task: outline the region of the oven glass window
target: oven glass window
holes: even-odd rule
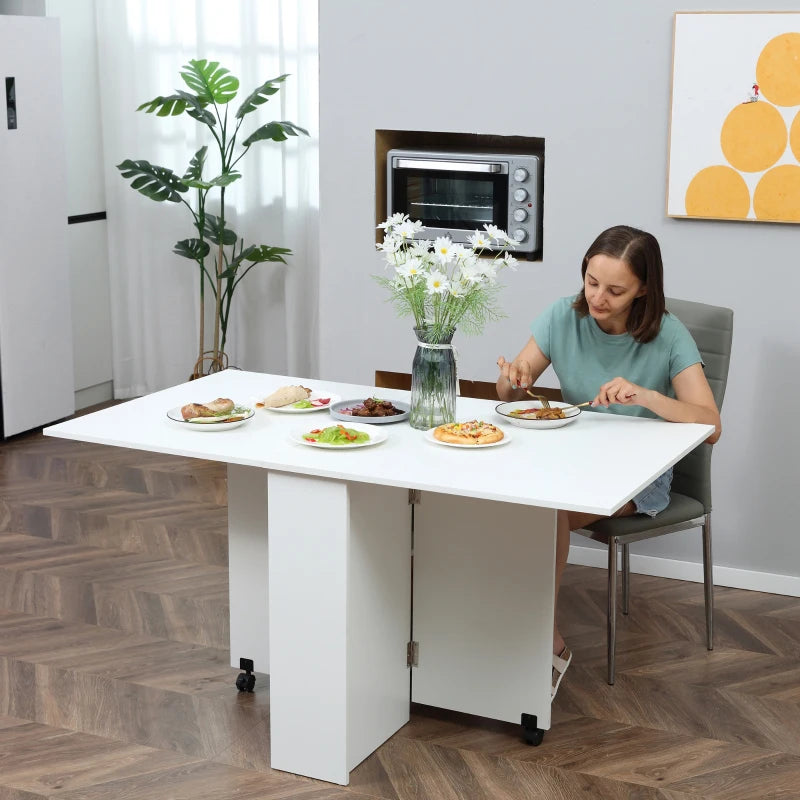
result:
[[[402,169],[395,169],[393,177],[393,207],[395,212],[401,211],[409,215],[412,220],[420,220],[426,228],[445,228],[469,230],[482,229],[484,224],[492,224],[507,230],[508,188],[508,175],[487,175],[482,173]]]

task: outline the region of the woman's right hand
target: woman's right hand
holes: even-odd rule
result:
[[[530,362],[525,359],[518,356],[513,362],[506,361],[504,357],[500,356],[497,361],[497,365],[500,370],[500,377],[505,378],[513,389],[527,389],[533,382],[532,370]]]

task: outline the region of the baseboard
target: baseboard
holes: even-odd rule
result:
[[[796,597],[800,597],[800,577],[734,568],[714,565],[714,585]],[[630,553],[630,565],[632,573],[703,583],[702,563],[689,562]],[[585,547],[570,545],[568,563],[572,564],[607,568],[607,552],[606,548]]]
[[[75,391],[75,407],[76,411],[101,403],[106,402],[113,399],[113,381],[108,381],[94,386],[88,387]]]

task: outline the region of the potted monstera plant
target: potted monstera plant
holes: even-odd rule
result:
[[[289,121],[273,121],[259,126],[239,143],[237,138],[245,118],[275,94],[288,76],[284,74],[263,83],[251,92],[232,114],[229,109],[239,90],[239,80],[217,62],[191,60],[179,72],[189,91],[177,90],[171,95],[158,97],[139,106],[137,110],[163,117],[187,114],[208,129],[217,158],[210,177],[205,176],[210,145],[203,145],[192,157],[182,175],[146,160],[125,160],[116,166],[133,188],[153,201],[183,203],[191,214],[194,235],[176,242],[173,252],[196,263],[199,270],[200,319],[198,357],[192,374],[193,378],[225,368],[228,364],[225,350],[232,300],[237,286],[255,265],[267,262],[286,262],[285,257],[292,254],[287,248],[262,244],[246,244],[226,222],[225,189],[243,176],[237,165],[254,144],[262,141],[283,142],[290,136],[309,135],[306,130]],[[205,311],[208,288],[215,305],[212,350],[206,350]]]

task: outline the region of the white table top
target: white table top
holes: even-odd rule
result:
[[[167,419],[167,410],[192,402],[208,402],[217,397],[229,397],[239,404],[250,404],[284,385],[300,384],[324,393],[339,394],[343,400],[362,400],[375,394],[374,387],[321,381],[232,370],[228,370],[45,428],[46,435],[116,446],[252,466],[288,472],[607,515],[613,513],[639,491],[713,432],[712,425],[680,424],[584,411],[574,423],[551,430],[531,430],[512,426],[494,412],[495,401],[457,398],[457,420],[482,419],[500,425],[511,440],[505,445],[474,450],[448,447],[426,440],[424,432],[413,429],[405,422],[374,427],[389,436],[386,441],[371,447],[344,450],[318,449],[291,441],[290,434],[335,423],[326,410],[305,414],[289,414],[257,409],[255,417],[237,428],[217,432],[203,431]],[[379,395],[388,399],[408,401],[408,392],[380,389]]]

